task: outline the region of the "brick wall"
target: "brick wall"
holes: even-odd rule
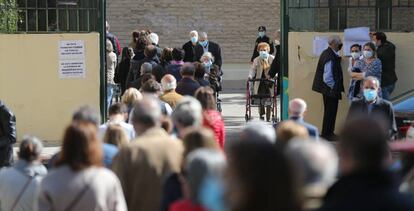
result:
[[[223,57],[225,63],[241,62],[248,62],[251,56],[257,34],[257,27],[261,25],[267,26],[269,34],[273,37],[274,32],[279,28],[279,0],[262,0],[259,5],[255,0],[160,0],[153,1],[138,0],[107,0],[107,18],[111,26],[111,30],[120,40],[122,46],[129,44],[131,31],[135,29],[144,29],[149,28],[158,34],[160,38],[159,44],[163,47],[180,47],[189,40],[188,34],[190,30],[206,31],[209,35],[209,39],[218,43],[221,45]]]

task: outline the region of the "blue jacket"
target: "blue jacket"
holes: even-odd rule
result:
[[[200,89],[200,84],[196,81],[190,78],[182,78],[180,82],[179,81],[176,88],[176,92],[184,96],[185,95],[194,96],[195,92],[199,87]]]
[[[308,131],[310,137],[317,139],[319,138],[319,132],[317,127],[304,121],[303,118],[297,117],[290,117],[290,120],[292,120],[301,125],[305,127]]]

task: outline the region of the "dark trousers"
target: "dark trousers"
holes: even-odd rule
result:
[[[322,130],[322,134],[320,134],[324,137],[328,137],[334,134],[335,125],[339,99],[334,97],[330,97],[326,95],[323,95],[324,109],[323,125]]]

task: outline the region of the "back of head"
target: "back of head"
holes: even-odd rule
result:
[[[308,130],[303,126],[296,123],[294,121],[288,120],[289,121],[284,121],[278,124],[276,130],[277,140],[276,144],[281,147],[285,147],[292,138],[298,138],[305,139],[309,138]]]
[[[341,158],[346,163],[353,163],[351,168],[344,169],[344,166],[340,166],[342,171],[358,171],[362,170],[366,171],[375,170],[380,170],[385,168],[385,164],[384,162],[388,153],[388,142],[389,138],[385,124],[382,124],[383,119],[373,118],[369,116],[360,115],[351,119],[346,122],[340,136],[339,147]],[[345,174],[349,172],[341,172]]]
[[[193,150],[204,148],[202,149],[212,149],[214,150],[219,149],[213,133],[211,130],[203,128],[192,128],[194,129],[189,129],[184,136],[183,140],[184,148],[184,156],[182,157],[186,158]]]
[[[152,73],[153,67],[151,63],[145,62],[141,65],[140,70],[141,75],[148,73]]]
[[[132,106],[133,103],[142,99],[143,97],[141,93],[135,88],[128,88],[124,93],[122,96],[121,100],[122,102],[123,103],[129,106]]]
[[[183,127],[198,127],[201,125],[202,121],[202,109],[201,105],[198,100],[192,97],[188,96],[184,96],[182,100],[178,103],[175,109],[172,114],[172,118],[175,124],[179,124]]]
[[[177,85],[176,80],[174,76],[170,74],[168,74],[164,76],[161,80],[162,87],[164,91],[174,90],[175,89]]]
[[[92,166],[102,166],[103,153],[102,152],[101,142],[98,139],[97,132],[97,128],[91,124],[86,123],[82,124],[73,124],[68,127],[65,132],[62,148],[60,160],[57,161],[57,166],[66,165],[70,166],[73,170],[77,171],[85,169]]]
[[[205,181],[208,177],[221,177],[223,173],[226,162],[224,155],[220,151],[208,149],[199,149],[190,153],[187,158],[185,170],[187,174],[188,182],[190,190],[190,197],[191,201],[195,204],[199,204],[201,203],[199,195],[202,186]]]
[[[30,162],[34,161],[38,159],[43,149],[43,145],[41,141],[37,138],[32,136],[25,136],[22,141],[20,145],[19,153],[18,154],[19,158],[28,162]]]
[[[117,124],[110,124],[106,131],[103,139],[104,143],[108,143],[116,146],[119,148],[128,144],[128,140],[129,141],[124,129],[119,125]]]
[[[383,32],[377,32],[373,35],[377,38],[375,39],[381,40],[381,43],[385,43],[387,41],[387,37],[385,33]]]
[[[95,109],[90,106],[83,106],[74,112],[74,113],[72,117],[72,122],[75,123],[89,123],[93,124],[97,127],[98,127],[100,120],[98,119],[100,119]]]
[[[181,67],[181,71],[180,72],[182,76],[190,76],[194,77],[195,73],[195,68],[193,64],[191,63],[186,63]]]
[[[291,116],[298,117],[303,117],[305,112],[307,108],[306,102],[302,99],[298,98],[295,98],[289,102],[289,113]]]
[[[183,49],[179,48],[174,48],[172,52],[172,59],[176,61],[182,61],[184,58],[185,53]]]
[[[148,42],[146,38],[144,37],[146,36],[139,36],[137,40],[136,47],[136,49],[141,51],[145,50],[147,45],[148,45]]]
[[[122,115],[128,113],[128,109],[126,105],[122,103],[115,103],[111,105],[108,112],[109,116],[114,115],[120,114]]]
[[[149,34],[148,37],[148,38],[152,44],[157,45],[158,45],[159,40],[159,36],[155,33],[153,33],[153,32]]]
[[[142,74],[141,81],[141,86],[142,86],[149,80],[156,80],[155,76],[151,73],[147,73],[143,75]]]
[[[153,45],[148,45],[145,47],[144,54],[147,58],[152,58],[156,56],[157,50],[155,46]]]
[[[203,109],[206,110],[216,110],[216,102],[214,94],[214,91],[209,87],[200,87],[195,93],[195,98],[200,102]]]
[[[160,60],[165,62],[169,62],[173,59],[172,54],[173,49],[171,48],[167,48],[169,47],[165,48],[164,48],[161,54],[161,56]]]
[[[312,185],[317,185],[323,188],[328,188],[334,181],[337,174],[338,168],[338,156],[334,147],[330,144],[324,141],[316,141],[311,139],[307,140],[295,139],[290,142],[286,148],[286,152],[292,159],[297,165],[298,169],[302,171],[305,186]]]
[[[145,96],[142,100],[137,102],[134,107],[134,109],[132,115],[132,120],[133,124],[140,124],[145,126],[149,128],[151,127],[160,126],[160,123],[162,114],[159,101],[154,97],[152,96]]]
[[[153,79],[150,79],[148,80],[143,84],[141,88],[143,92],[147,93],[156,94],[161,92],[161,87],[159,83]]]
[[[266,141],[259,141],[243,138],[231,145],[227,154],[229,168],[227,173],[228,189],[231,210],[300,210],[301,205],[297,187],[297,179],[291,164],[285,155],[271,143]]]
[[[275,129],[271,126],[262,121],[251,121],[247,123],[247,125],[242,129],[241,133],[241,137],[244,139],[253,140],[262,140],[266,141],[270,143],[275,143],[276,141],[276,136]]]
[[[197,63],[194,63],[195,69],[195,78],[203,78],[205,74],[205,69],[203,65],[199,62],[195,62]]]

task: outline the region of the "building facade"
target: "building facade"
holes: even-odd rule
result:
[[[159,35],[160,39],[159,43],[161,47],[181,47],[184,43],[189,41],[189,32],[192,30],[203,31],[207,32],[210,40],[221,44],[224,63],[244,62],[248,63],[252,54],[257,33],[257,28],[261,25],[265,25],[268,30],[268,34],[273,39],[274,33],[279,27],[279,0],[264,0],[260,1],[246,0],[176,0],[178,1],[166,0],[146,1],[140,0],[107,0],[107,19],[110,23],[111,31],[119,37],[122,46],[126,46],[131,41],[131,32],[136,29],[150,29]]]

